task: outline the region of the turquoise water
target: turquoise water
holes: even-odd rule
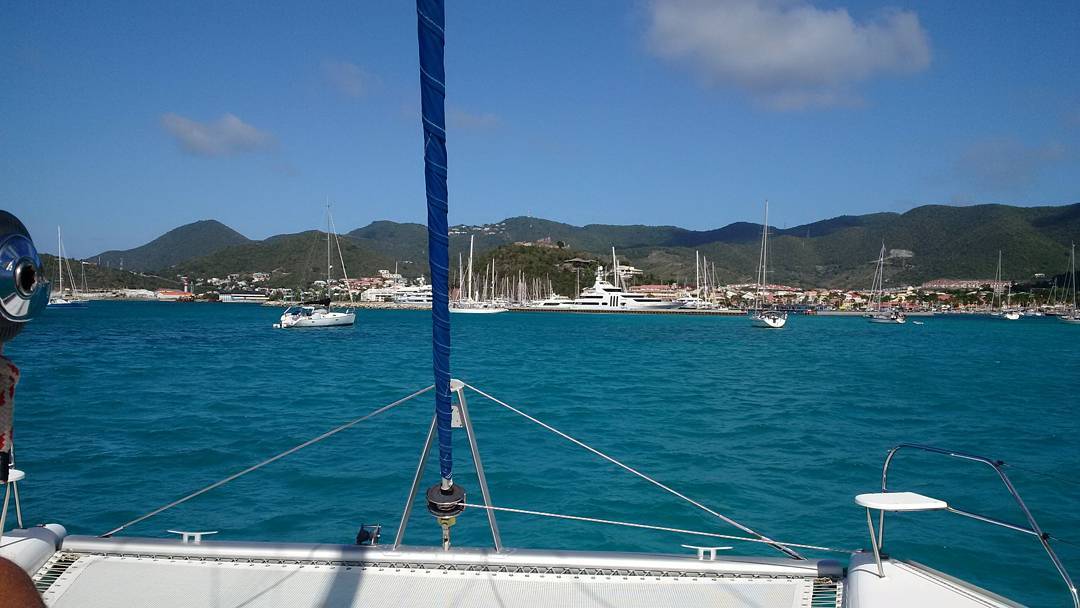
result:
[[[1080,541],[1080,450],[1078,444],[1080,385],[1080,328],[1045,319],[931,318],[924,325],[874,326],[856,318],[795,317],[783,331],[753,330],[743,318],[550,314],[454,315],[454,374],[742,522],[782,540],[849,548],[867,547],[864,513],[851,502],[856,493],[877,490],[884,452],[897,442],[911,441],[983,453],[1042,473],[1014,470],[1013,479],[1046,530]],[[24,372],[17,396],[17,444],[25,512],[30,523],[59,521],[73,533],[96,534],[430,383],[429,313],[362,310],[353,329],[271,330],[279,310],[255,306],[95,302],[86,310],[48,311],[6,349]],[[166,528],[221,530],[220,539],[351,542],[360,523],[384,523],[384,540],[392,539],[430,418],[429,394],[141,524],[128,534],[164,537]],[[725,532],[726,525],[471,392],[469,404],[496,505]],[[1035,539],[944,514],[914,514],[891,519],[886,544],[894,555],[916,559],[1034,605],[1065,605],[1063,587]],[[699,538],[500,513],[503,541],[508,546],[683,552],[680,544],[726,544]],[[1022,521],[990,469],[912,454],[896,460],[893,488],[917,490],[1012,521]],[[484,545],[490,541],[482,512],[470,511],[453,530],[456,545]],[[414,511],[406,542],[436,545],[440,532],[421,507]],[[456,444],[458,481],[480,500],[463,435]],[[1080,575],[1080,547],[1057,545],[1064,560]],[[770,548],[740,543],[739,553],[774,554]],[[433,457],[425,486],[438,477]]]

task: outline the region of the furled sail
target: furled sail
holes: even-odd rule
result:
[[[452,465],[450,371],[449,283],[447,159],[445,126],[444,7],[442,0],[417,0],[421,96],[425,154],[425,174],[428,217],[428,252],[432,281],[432,317],[433,361],[440,470],[443,480],[452,481]]]

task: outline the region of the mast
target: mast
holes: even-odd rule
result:
[[[1072,310],[1075,315],[1077,305],[1076,300],[1076,287],[1077,289],[1076,281],[1075,258],[1075,243],[1071,243],[1070,271],[1070,278],[1072,285]]]
[[[996,310],[995,304],[999,296],[998,291],[1002,278],[1002,251],[999,249],[999,254],[997,268],[995,278],[995,283],[992,290],[992,296],[991,309]]]
[[[331,297],[330,284],[332,267],[331,258],[331,242],[330,235],[331,231],[330,208],[329,202],[326,206],[327,214],[327,266],[326,293],[327,297]]]
[[[59,224],[57,228],[58,242],[58,263],[59,285],[59,297],[63,297],[63,267],[64,261],[61,236],[61,229]]]
[[[873,312],[880,312],[883,293],[883,271],[885,251],[885,244],[883,240],[879,254],[879,258],[876,265],[875,274],[873,279],[871,296],[872,300],[872,308]]]
[[[464,299],[462,295],[465,286],[464,283],[464,267],[462,258],[462,254],[459,250],[459,279],[458,283],[459,291],[459,296],[458,301]]]
[[[445,75],[444,56],[445,34],[445,12],[442,0],[417,0],[418,45],[419,49],[422,121],[424,136],[426,194],[428,217],[428,252],[432,278],[432,349],[435,395],[435,412],[438,440],[441,481],[437,491],[450,501],[454,492],[453,476],[450,379],[450,347],[451,343],[448,292],[449,253],[447,163],[445,120]],[[444,528],[444,546],[449,544],[448,529]],[[459,488],[460,502],[464,502],[464,493]]]
[[[700,265],[699,252],[695,250],[695,284],[696,296],[700,297],[701,293],[700,276]]]
[[[468,299],[473,301],[473,257],[474,235],[470,235],[470,254],[468,264]]]
[[[342,250],[340,246],[340,239],[336,231],[336,224],[334,224],[328,205],[328,219],[331,231],[332,231],[339,256],[339,260],[341,264],[342,268],[343,279],[346,291],[349,297],[350,305],[349,312],[355,304],[352,292]]]
[[[762,289],[764,290],[767,283],[767,247],[768,225],[768,202],[766,199],[765,204],[765,218],[763,232],[762,257]]]
[[[764,223],[762,231],[762,240],[759,252],[759,265],[756,280],[756,292],[754,306],[756,310],[762,308],[762,291],[764,286],[766,274],[767,252],[768,214],[768,200],[765,201]]]

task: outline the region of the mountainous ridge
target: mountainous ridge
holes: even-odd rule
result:
[[[86,258],[107,267],[121,267],[133,271],[160,270],[193,258],[212,254],[228,246],[251,242],[248,238],[217,220],[201,220],[177,227],[141,246],[126,250],[111,250]]]
[[[770,282],[822,286],[859,286],[870,281],[872,266],[883,240],[889,250],[910,250],[912,256],[890,259],[889,278],[892,283],[916,283],[935,278],[987,278],[994,275],[998,249],[1004,250],[1004,276],[1019,281],[1038,273],[1063,273],[1070,241],[1080,236],[1080,203],[1059,206],[1021,207],[1002,205],[949,206],[928,204],[903,213],[889,212],[840,216],[784,229],[770,227]],[[456,265],[459,254],[467,255],[470,235],[475,237],[476,256],[482,261],[490,250],[517,242],[531,243],[546,239],[605,261],[615,246],[622,260],[664,280],[693,280],[695,250],[716,264],[716,279],[725,282],[749,282],[757,265],[761,223],[737,222],[713,230],[693,230],[672,226],[590,224],[579,226],[538,218],[518,216],[487,225],[453,225],[450,230],[451,263]],[[223,245],[212,236],[198,235],[204,249],[214,247],[214,251],[181,259],[155,270],[164,277],[179,274],[219,276],[233,272],[325,272],[325,262],[305,266],[302,242],[318,231],[276,235],[261,241],[250,241],[221,223],[207,226],[217,235],[233,233],[244,241]],[[406,276],[427,275],[427,234],[425,225],[378,220],[341,236],[351,277],[397,266]],[[181,229],[192,229],[202,222],[181,227],[146,245],[158,244]]]

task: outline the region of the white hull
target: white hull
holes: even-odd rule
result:
[[[755,327],[777,329],[784,327],[787,321],[787,314],[774,314],[766,313],[764,314],[755,314],[751,315],[751,324]]]
[[[1080,316],[1075,316],[1071,317],[1062,315],[1057,318],[1061,321],[1070,324],[1080,324]]]
[[[325,313],[316,313],[309,316],[283,315],[280,323],[275,324],[275,328],[331,327],[340,326],[352,326],[355,322],[355,312],[327,312]]]
[[[1003,314],[1004,319],[1013,321],[1021,319],[1021,314],[1019,312],[1011,311]]]
[[[88,305],[88,300],[78,299],[54,298],[49,301],[47,305],[48,308],[84,308]]]
[[[507,312],[507,308],[497,307],[460,308],[451,307],[449,312],[459,314],[494,314]]]
[[[904,324],[906,321],[906,317],[902,316],[896,316],[885,314],[876,314],[869,317],[869,322],[877,324]]]

